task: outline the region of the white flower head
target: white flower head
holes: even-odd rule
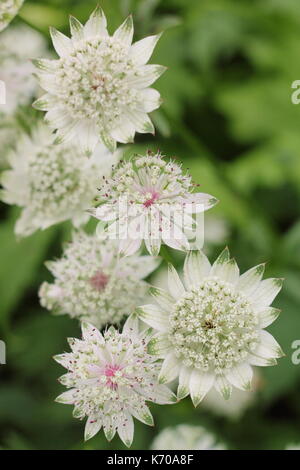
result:
[[[0,80],[5,91],[5,103],[0,105],[0,114],[7,115],[11,115],[16,111],[19,106],[28,105],[37,94],[38,85],[36,80],[33,75],[35,69],[30,59],[46,53],[46,42],[40,33],[25,25],[17,26],[13,26],[2,33],[0,37]]]
[[[213,386],[226,398],[230,397],[233,386],[243,390],[250,390],[253,372],[252,366],[267,366],[276,364],[276,359],[283,355],[281,348],[271,334],[263,329],[276,319],[280,311],[269,306],[282,287],[282,279],[271,278],[261,281],[265,265],[256,266],[240,276],[238,267],[234,259],[230,259],[227,247],[211,266],[206,256],[200,251],[192,251],[186,257],[184,267],[184,284],[180,279],[172,265],[169,269],[169,293],[154,287],[153,292],[159,306],[147,305],[139,308],[140,318],[158,331],[150,346],[150,352],[164,359],[159,379],[161,383],[167,383],[179,377],[178,398],[182,398],[190,394],[196,407]]]
[[[151,447],[152,450],[221,450],[225,447],[216,443],[216,437],[201,426],[197,426],[185,424],[182,424],[175,427],[169,427],[164,429],[154,440]]]
[[[111,155],[104,146],[97,147],[93,158],[89,159],[74,145],[58,145],[54,144],[55,137],[44,124],[39,124],[33,131],[31,136],[24,134],[17,143],[16,150],[7,157],[11,168],[1,174],[1,182],[4,188],[1,193],[1,199],[8,204],[15,204],[23,208],[15,229],[17,235],[26,236],[39,229],[44,229],[54,224],[71,219],[76,227],[84,223],[90,218],[86,211],[90,206],[97,193],[97,187],[103,176],[110,173],[112,165],[115,161],[115,155]]]
[[[36,108],[47,112],[46,119],[53,128],[57,130],[58,138],[62,140],[72,139],[77,136],[86,152],[90,152],[100,139],[113,152],[117,142],[126,143],[133,141],[135,132],[154,133],[154,127],[148,116],[149,112],[160,106],[160,94],[149,86],[165,71],[165,67],[157,65],[146,65],[160,36],[151,36],[132,44],[133,32],[132,16],[128,17],[112,36],[107,33],[106,19],[102,10],[99,6],[92,14],[84,27],[76,18],[70,17],[71,39],[54,29],[50,30],[54,47],[60,58],[52,61],[42,60],[34,61],[39,70],[38,76],[42,87],[47,93],[34,104]]]
[[[111,326],[103,335],[94,327],[86,323],[82,323],[83,340],[71,339],[70,344],[72,352],[56,356],[55,360],[68,369],[68,373],[60,378],[60,382],[70,389],[55,400],[61,403],[74,405],[73,416],[82,419],[87,417],[85,432],[85,440],[90,439],[103,427],[106,438],[110,441],[117,432],[126,446],[130,446],[133,440],[134,428],[133,417],[148,425],[153,425],[153,419],[145,401],[154,402],[160,404],[168,404],[176,402],[176,398],[166,386],[157,383],[157,378],[159,366],[152,356],[147,353],[147,346],[150,338],[149,331],[139,333],[138,328],[138,320],[134,315],[127,319],[121,334]]]
[[[148,290],[148,284],[142,279],[149,275],[158,265],[161,260],[155,257],[135,255],[123,258],[119,257],[117,241],[105,238],[101,240],[95,235],[89,235],[82,231],[74,233],[72,242],[66,245],[63,257],[53,262],[48,262],[47,266],[55,278],[54,283],[50,284],[46,282],[42,284],[39,293],[42,305],[57,314],[68,314],[72,317],[89,322],[101,329],[107,324],[118,324],[124,316],[128,316],[139,305],[145,301],[145,297]]]
[[[1,0],[0,7],[0,31],[7,27],[7,26],[12,20],[16,15],[21,7],[24,1],[25,0]]]
[[[194,185],[190,175],[184,173],[181,167],[172,160],[167,161],[161,155],[149,153],[145,156],[137,155],[129,161],[121,161],[118,167],[114,168],[112,175],[104,181],[100,189],[99,202],[99,207],[93,211],[93,215],[100,220],[109,223],[107,230],[111,237],[120,238],[120,249],[123,254],[130,255],[139,249],[143,240],[149,253],[155,256],[159,253],[162,242],[173,248],[186,251],[190,249],[188,235],[195,226],[194,214],[203,212],[216,204],[217,199],[205,193],[193,193]]]

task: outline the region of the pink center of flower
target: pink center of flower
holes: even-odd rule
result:
[[[143,203],[144,207],[148,208],[149,207],[159,198],[159,194],[157,192],[153,191],[151,191],[152,194],[150,199],[147,200]]]
[[[111,380],[113,379],[111,378],[115,377],[115,373],[120,370],[121,370],[121,367],[119,366],[108,365],[105,367],[104,374],[107,378],[106,385],[107,385],[114,390],[117,388],[117,384]]]
[[[107,285],[109,280],[109,278],[107,275],[100,271],[97,271],[95,275],[90,278],[89,281],[92,287],[97,290],[99,291],[103,291]]]

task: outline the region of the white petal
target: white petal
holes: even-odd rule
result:
[[[210,272],[210,276],[216,276],[222,278],[224,272],[225,274],[226,272],[226,265],[230,258],[230,254],[228,248],[226,247],[218,257],[214,263],[213,264]]]
[[[139,321],[138,316],[136,313],[132,313],[127,319],[123,327],[123,332],[132,335],[137,335],[139,332]]]
[[[259,285],[265,270],[265,264],[263,263],[252,268],[247,271],[242,275],[241,275],[237,285],[237,291],[243,291],[243,293],[247,296],[251,295],[257,288]]]
[[[86,38],[89,38],[95,36],[107,36],[108,34],[106,27],[107,23],[106,18],[102,9],[98,6],[91,15],[84,27],[84,33]]]
[[[101,333],[99,331],[95,326],[87,322],[82,322],[81,326],[83,339],[87,341],[93,341],[97,342],[104,343],[104,340]]]
[[[185,204],[185,209],[187,213],[200,213],[205,211],[211,208],[217,204],[218,203],[218,199],[217,199],[211,195],[206,193],[192,193],[190,194],[184,198]]]
[[[130,256],[137,252],[140,248],[141,246],[142,240],[138,239],[126,239],[121,241],[119,245],[119,251],[120,255],[125,256]]]
[[[100,419],[98,419],[88,418],[85,427],[84,437],[85,441],[86,441],[90,439],[96,435],[100,430],[102,426],[102,423]]]
[[[121,123],[120,123],[118,127],[111,131],[111,134],[112,138],[121,143],[131,143],[134,141],[135,129],[132,123],[127,120],[123,119]]]
[[[236,285],[239,279],[239,269],[235,260],[235,259],[231,258],[228,262],[224,263],[222,270],[220,269],[218,275],[225,281],[232,284],[232,285]]]
[[[161,246],[161,239],[151,238],[146,238],[144,241],[147,250],[151,256],[158,256]]]
[[[177,399],[173,392],[165,385],[156,385],[148,396],[147,399],[154,402],[154,403],[163,404],[169,404],[176,403]]]
[[[162,33],[156,35],[150,36],[143,39],[134,43],[130,49],[129,56],[136,65],[143,65],[147,63],[151,56],[156,45],[162,34]]]
[[[66,353],[62,354],[56,355],[53,357],[53,359],[64,367],[69,370],[71,370],[73,366],[73,354],[71,353]]]
[[[225,377],[221,375],[218,375],[216,378],[214,385],[215,389],[222,395],[225,400],[229,399],[231,395],[232,391],[232,387],[231,385]]]
[[[134,29],[133,26],[133,22],[132,17],[130,14],[127,18],[114,33],[113,38],[116,39],[122,43],[127,46],[130,46],[132,42]]]
[[[140,404],[140,405],[135,408],[130,408],[130,413],[137,419],[143,423],[147,425],[152,426],[154,425],[154,421],[151,413],[148,407],[145,405]]]
[[[266,366],[273,366],[277,364],[277,362],[275,358],[266,358],[258,356],[257,355],[253,353],[249,353],[247,360],[248,361],[250,365],[265,367]]]
[[[278,317],[281,312],[281,310],[276,308],[270,307],[266,307],[261,310],[257,312],[257,314],[259,318],[259,327],[264,328],[268,326],[274,322]]]
[[[226,373],[226,377],[229,382],[236,387],[243,390],[250,390],[251,388],[251,383],[253,375],[253,371],[251,366],[246,363],[242,363],[244,364],[240,364],[233,368],[230,372]]]
[[[165,291],[156,287],[151,287],[150,290],[150,294],[154,297],[156,301],[159,305],[165,312],[170,313],[170,310],[173,308],[174,304],[174,299]]]
[[[91,155],[99,141],[99,138],[96,126],[94,122],[90,122],[86,120],[86,121],[81,122],[78,131],[78,137],[81,148],[84,154]]]
[[[146,65],[142,66],[140,70],[138,75],[134,74],[135,75],[130,75],[126,78],[126,82],[130,85],[136,88],[141,89],[146,88],[156,81],[166,70],[166,67],[159,65],[149,64],[151,65]]]
[[[168,337],[168,334],[164,334],[161,333],[157,334],[149,341],[147,350],[149,354],[159,356],[157,357],[165,358],[168,354],[172,348],[172,345]]]
[[[172,352],[167,355],[167,356],[163,362],[161,370],[158,377],[158,380],[160,384],[165,384],[170,382],[176,378],[178,376],[179,372],[179,368],[178,361],[174,354]]]
[[[193,403],[195,407],[199,404],[214,384],[215,378],[214,374],[206,373],[201,372],[195,369],[191,373],[190,381],[189,385],[191,398]]]
[[[168,285],[170,294],[177,300],[184,295],[185,291],[184,287],[175,268],[170,264],[169,263],[168,270]]]
[[[180,400],[186,397],[189,393],[189,388],[191,373],[191,369],[188,368],[184,366],[180,369],[179,378],[179,383],[177,391],[177,395],[179,400]]]
[[[154,135],[155,133],[154,125],[146,113],[136,110],[127,110],[126,115],[125,114],[124,119],[129,119],[129,120],[134,127],[137,132],[142,133],[150,133]]]
[[[74,39],[76,41],[82,40],[84,37],[83,26],[78,19],[77,19],[71,15],[69,19],[70,24],[70,28],[72,39]]]
[[[55,399],[56,402],[66,404],[73,404],[75,399],[75,395],[77,391],[77,389],[73,389],[75,388],[68,390],[60,395]]]
[[[71,39],[66,36],[54,28],[50,26],[50,33],[54,48],[59,56],[62,57],[66,56],[72,53],[73,49],[73,45]]]
[[[253,353],[261,357],[268,358],[278,358],[283,356],[284,354],[280,346],[273,336],[268,332],[264,330],[260,330],[260,343],[257,348]]]
[[[147,113],[148,113],[156,109],[160,106],[162,102],[160,94],[158,91],[152,88],[147,88],[143,90],[140,90],[139,97],[140,102],[139,103],[139,110],[143,111]]]
[[[208,259],[205,254],[201,251],[190,251],[187,255],[185,259],[184,266],[184,276],[186,284],[186,287],[194,285],[199,285],[203,279],[205,277],[209,274],[211,267],[210,263]]]
[[[159,331],[163,332],[168,330],[170,326],[169,324],[168,317],[158,306],[150,305],[145,305],[138,308],[136,311],[140,319],[153,328]]]
[[[132,443],[133,439],[134,431],[134,425],[132,416],[128,413],[125,413],[125,417],[124,421],[121,422],[117,430],[120,437],[124,444],[128,447],[130,447]]]
[[[249,298],[256,305],[265,306],[269,306],[282,288],[283,279],[275,278],[269,278],[261,281],[258,287]]]

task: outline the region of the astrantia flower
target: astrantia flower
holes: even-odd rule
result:
[[[224,449],[224,447],[216,444],[216,438],[202,427],[183,424],[173,427],[169,427],[163,430],[154,440],[151,447],[152,450],[219,450]]]
[[[213,386],[226,398],[230,397],[232,386],[245,390],[251,389],[252,365],[267,366],[276,364],[276,359],[282,356],[282,350],[271,334],[262,330],[277,318],[279,310],[269,306],[282,287],[282,280],[272,278],[261,281],[265,265],[256,266],[240,276],[238,267],[235,260],[229,258],[229,252],[226,248],[212,266],[205,255],[201,252],[192,251],[187,255],[184,266],[184,286],[172,265],[169,270],[169,293],[155,288],[153,292],[159,306],[147,305],[139,309],[141,319],[159,331],[150,346],[150,351],[164,359],[159,379],[161,383],[167,383],[179,377],[178,397],[182,398],[190,394],[195,407],[200,402]]]
[[[91,204],[97,192],[97,186],[103,175],[109,174],[115,159],[104,147],[96,148],[94,157],[89,159],[73,145],[53,145],[55,137],[45,125],[39,125],[33,132],[31,137],[25,135],[18,141],[16,150],[7,157],[11,168],[3,173],[1,177],[1,182],[4,188],[1,194],[1,199],[8,204],[15,204],[23,208],[21,216],[17,222],[15,230],[18,235],[26,236],[38,229],[43,229],[67,219],[72,219],[73,223],[77,226],[87,221],[89,217],[86,210]]]
[[[83,340],[71,339],[70,344],[73,353],[62,354],[55,357],[56,361],[68,369],[68,373],[60,378],[60,382],[71,389],[59,396],[56,400],[62,403],[75,405],[73,416],[82,419],[87,417],[85,432],[85,439],[90,439],[103,427],[106,438],[110,441],[117,432],[126,446],[130,446],[133,439],[134,428],[133,417],[148,425],[153,425],[153,418],[145,402],[148,401],[163,404],[175,403],[176,399],[171,391],[166,386],[157,384],[157,378],[159,366],[147,352],[147,347],[149,339],[149,332],[138,333],[138,320],[132,316],[127,319],[121,334],[112,327],[102,335],[96,328],[89,324],[83,323],[82,327],[83,335]]]
[[[5,85],[6,95],[5,104],[0,104],[0,114],[9,115],[13,114],[19,106],[28,104],[37,94],[38,85],[36,80],[33,76],[34,68],[31,59],[46,53],[46,42],[40,33],[25,25],[10,27],[0,35],[0,79]]]
[[[40,70],[38,75],[41,86],[48,92],[34,104],[37,109],[47,111],[46,119],[57,132],[60,139],[69,139],[77,136],[85,150],[89,152],[100,139],[113,151],[117,142],[127,143],[133,141],[135,132],[147,133],[155,131],[147,113],[159,107],[160,103],[160,94],[149,86],[164,72],[165,67],[157,65],[146,65],[160,36],[151,36],[132,44],[133,32],[133,25],[131,16],[117,29],[113,36],[109,36],[106,27],[106,19],[102,10],[98,7],[84,26],[75,18],[70,18],[71,40],[53,28],[50,31],[55,49],[60,58],[53,61],[41,60],[34,62]]]
[[[100,189],[99,201],[101,205],[92,213],[100,220],[109,222],[108,231],[111,235],[121,240],[120,249],[126,255],[132,254],[139,249],[143,239],[150,254],[155,255],[159,253],[162,242],[175,249],[186,250],[190,249],[188,234],[195,226],[193,214],[203,212],[216,204],[217,200],[208,194],[202,193],[191,193],[194,188],[190,175],[183,173],[182,168],[172,160],[167,161],[159,154],[154,155],[149,153],[145,156],[136,156],[129,161],[123,162],[114,170],[111,177],[104,181]]]
[[[96,235],[89,235],[83,232],[76,232],[73,237],[73,241],[65,247],[64,257],[53,262],[48,262],[47,266],[55,277],[54,284],[43,283],[39,292],[42,305],[58,314],[66,313],[73,317],[90,322],[100,328],[108,324],[117,324],[124,316],[128,316],[136,307],[144,301],[148,286],[144,279],[159,265],[159,260],[153,257],[136,255],[120,259],[118,252],[118,243],[114,240],[104,239],[100,240]]]
[[[0,7],[0,31],[2,31],[11,21],[16,15],[21,7],[24,1],[25,0],[1,0]]]

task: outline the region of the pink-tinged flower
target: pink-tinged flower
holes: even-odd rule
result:
[[[164,360],[159,378],[160,383],[168,383],[179,378],[178,399],[190,395],[196,407],[213,387],[226,399],[229,398],[233,387],[243,390],[251,389],[253,366],[271,366],[277,363],[276,359],[283,355],[281,348],[271,334],[263,329],[269,325],[278,317],[280,311],[270,306],[282,286],[282,279],[273,278],[262,280],[264,265],[256,266],[240,276],[238,267],[234,259],[230,259],[229,250],[225,249],[212,266],[202,251],[192,251],[187,255],[184,266],[184,284],[181,280],[176,270],[170,265],[168,284],[169,292],[156,288],[152,292],[159,305],[146,305],[138,309],[141,319],[150,326],[158,331],[149,346],[149,352]]]
[[[118,241],[102,238],[101,240],[95,235],[90,235],[82,231],[74,232],[72,241],[65,246],[64,254],[61,258],[51,262],[47,262],[47,266],[55,278],[54,283],[44,282],[39,291],[40,300],[42,305],[57,314],[67,314],[82,321],[87,321],[101,329],[108,324],[119,324],[122,319],[134,311],[136,307],[145,301],[149,285],[143,280],[160,264],[160,259],[149,256],[142,256],[138,253],[132,256],[120,258]]]
[[[82,323],[82,340],[73,339],[69,340],[72,352],[56,356],[55,360],[67,369],[68,373],[60,378],[60,382],[70,389],[61,395],[55,400],[61,403],[74,405],[73,416],[82,419],[87,417],[85,429],[85,440],[90,439],[102,428],[109,442],[117,432],[124,443],[129,447],[132,443],[134,432],[134,426],[133,417],[148,425],[153,425],[153,418],[145,401],[161,404],[170,404],[176,402],[176,397],[166,386],[158,384],[157,377],[160,366],[147,351],[148,343],[151,336],[149,331],[139,332],[138,327],[138,319],[133,315],[127,319],[121,334],[111,326],[103,335],[91,324]]]
[[[119,239],[121,254],[130,255],[139,249],[143,240],[149,253],[154,256],[158,255],[162,243],[179,250],[190,250],[189,235],[197,230],[197,224],[193,216],[210,208],[217,203],[217,199],[205,193],[191,192],[195,189],[190,175],[184,173],[181,167],[172,160],[167,161],[159,153],[155,155],[149,152],[146,156],[135,156],[129,161],[122,161],[114,170],[111,177],[104,178],[99,197],[99,208],[90,211],[95,217],[108,224],[107,231],[110,237]]]
[[[50,31],[54,47],[59,56],[59,60],[36,60],[35,64],[39,70],[38,75],[41,86],[47,93],[33,104],[36,108],[47,112],[45,117],[53,129],[56,129],[59,140],[77,139],[87,153],[93,150],[97,142],[102,141],[111,151],[115,150],[116,142],[127,143],[133,141],[136,132],[145,133],[154,133],[154,127],[147,114],[159,107],[161,102],[159,93],[150,86],[165,72],[165,67],[158,65],[146,65],[151,56],[160,35],[150,36],[132,44],[133,34],[132,16],[128,17],[112,36],[108,35],[106,19],[102,10],[98,6],[84,26],[74,17],[70,17],[71,39],[51,27]]]

